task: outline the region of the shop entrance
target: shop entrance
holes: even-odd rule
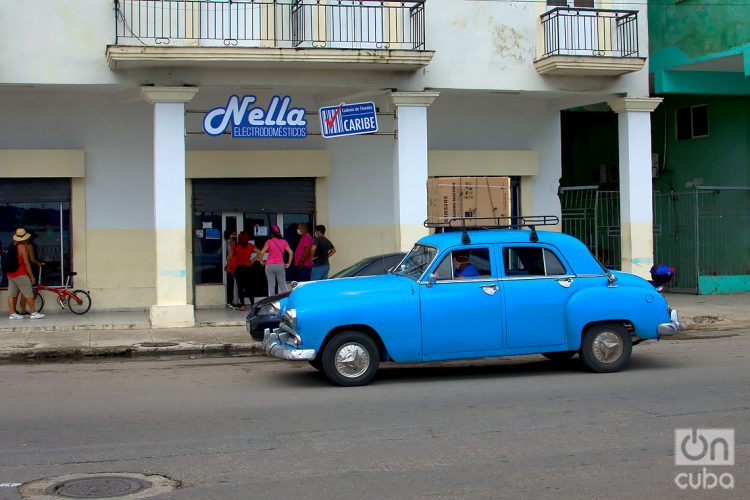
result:
[[[208,294],[202,292],[201,297],[213,297],[209,303],[195,305],[219,305],[238,301],[235,277],[225,272],[229,247],[228,237],[233,232],[247,231],[251,244],[261,249],[270,236],[272,225],[279,225],[284,237],[294,250],[299,240],[296,230],[299,223],[306,223],[312,232],[314,217],[314,179],[193,179],[193,280],[195,286],[212,285],[221,287],[221,299],[218,289]],[[254,298],[267,296],[267,283],[264,270],[259,263],[251,268],[249,287]],[[291,273],[286,276],[289,281],[295,279]],[[245,297],[245,306],[250,303],[249,297]]]

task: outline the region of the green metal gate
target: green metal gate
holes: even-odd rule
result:
[[[708,277],[733,276],[750,276],[750,187],[700,186],[695,191],[680,193],[654,193],[653,202],[654,224],[654,254],[656,263],[666,263],[675,267],[676,273],[669,290],[677,292],[698,293]],[[604,265],[618,269],[620,262],[620,236],[619,191],[600,191],[597,186],[577,186],[561,188],[562,224],[563,232],[573,235],[582,240]]]

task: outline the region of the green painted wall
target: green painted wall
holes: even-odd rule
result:
[[[649,70],[654,76],[654,90],[657,94],[672,93],[750,95],[750,0],[686,0],[676,4],[674,0],[650,0],[648,9],[649,23]],[[696,64],[690,71],[669,70],[674,67]],[[708,68],[697,63],[710,62]]]
[[[649,20],[649,47],[652,55],[664,49],[677,48],[689,59],[696,59],[711,54],[716,54],[747,45],[750,41],[750,3],[746,0],[686,0],[676,4],[674,0],[649,0],[648,14]],[[663,67],[655,67],[652,63],[651,70],[666,69]]]
[[[664,192],[692,190],[694,179],[702,179],[703,185],[734,186],[750,186],[750,96],[715,96],[665,95],[662,103],[652,115],[652,151],[659,155],[660,174],[654,181],[654,189]],[[677,141],[675,112],[679,107],[708,104],[709,137]],[[666,123],[666,145],[665,142],[665,121]]]
[[[701,276],[699,279],[699,293],[703,295],[708,294],[737,293],[750,292],[750,275],[738,276]]]

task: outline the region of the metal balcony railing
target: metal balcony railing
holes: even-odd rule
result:
[[[223,46],[293,48],[336,48],[425,50],[425,35],[424,0],[407,1],[336,0],[115,0],[116,45],[175,46]]]
[[[627,11],[560,7],[551,10],[540,16],[544,34],[544,52],[542,57],[561,55],[630,58],[639,57],[638,38],[637,11]]]

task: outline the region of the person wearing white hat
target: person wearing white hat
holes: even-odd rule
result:
[[[8,306],[10,314],[9,319],[14,320],[23,318],[16,310],[17,297],[20,292],[24,297],[31,319],[42,319],[45,315],[36,311],[34,303],[34,294],[32,286],[36,281],[33,275],[29,255],[29,240],[32,236],[23,228],[18,228],[13,235],[13,240],[17,255],[17,269],[7,269],[8,285]]]

